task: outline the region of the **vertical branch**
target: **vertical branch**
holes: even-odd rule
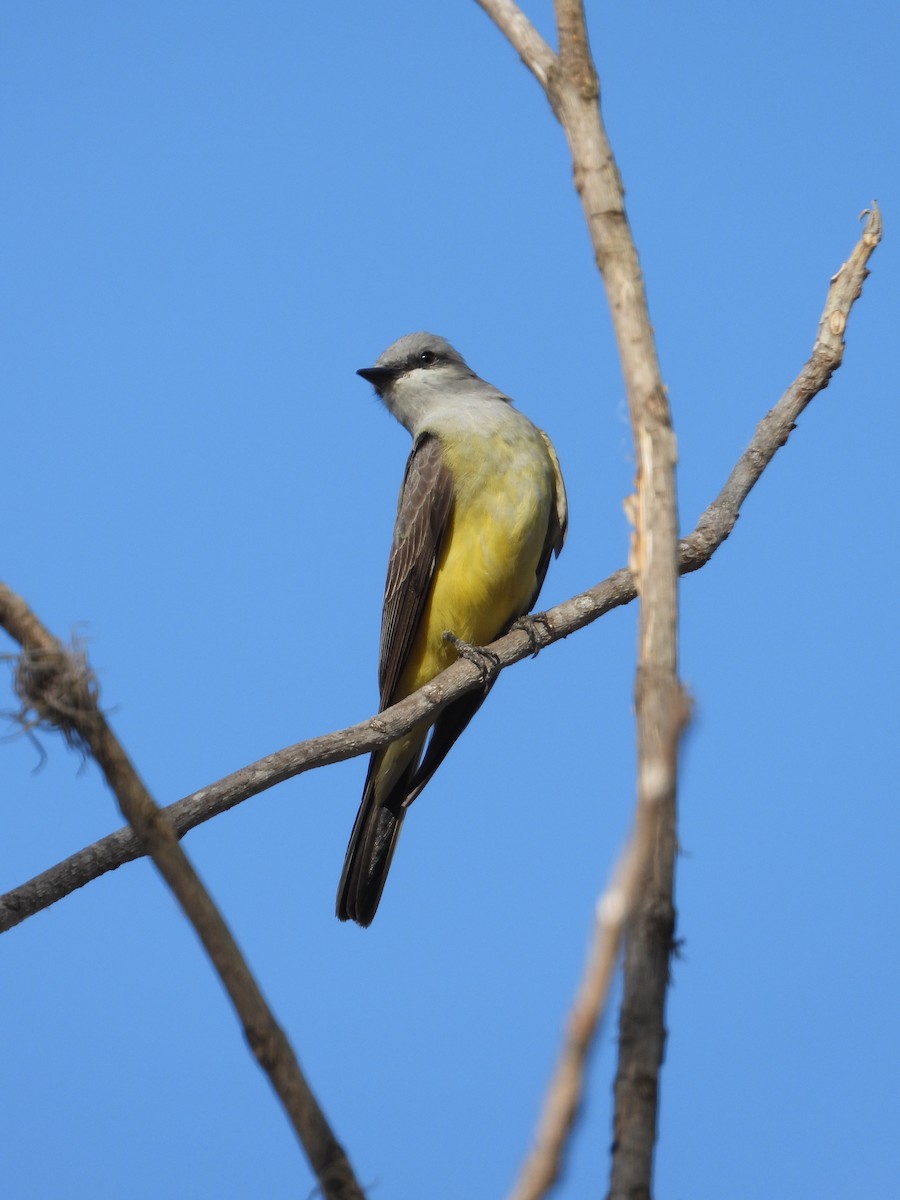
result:
[[[675,924],[676,791],[678,744],[688,713],[677,675],[678,529],[675,472],[677,452],[666,390],[662,381],[639,261],[625,212],[623,187],[600,113],[599,86],[591,57],[581,0],[556,0],[560,70],[550,76],[550,98],[567,134],[575,170],[575,184],[581,198],[597,262],[606,289],[625,382],[637,464],[636,490],[630,508],[634,524],[631,560],[640,598],[638,661],[635,686],[638,766],[638,806],[655,814],[656,829],[642,887],[627,926],[615,1104],[610,1198],[650,1196],[658,1105],[658,1081],[665,1048],[665,1003]]]
[[[677,675],[678,528],[675,473],[677,453],[666,391],[661,376],[638,257],[625,212],[623,187],[600,114],[599,87],[591,59],[581,0],[556,0],[561,71],[552,81],[554,106],[566,130],[575,169],[575,179],[606,290],[625,381],[637,465],[636,492],[629,507],[634,523],[631,563],[640,598],[638,659],[635,684],[637,731],[637,797],[640,810],[653,813],[655,832],[641,887],[626,927],[623,997],[620,1013],[619,1056],[615,1087],[614,1136],[609,1196],[614,1199],[650,1196],[658,1107],[658,1083],[665,1045],[665,1004],[675,923],[674,887],[677,751],[687,712]]]
[[[638,658],[635,687],[637,730],[637,799],[640,812],[653,814],[654,827],[646,863],[641,864],[643,883],[627,922],[623,1005],[620,1020],[620,1051],[615,1090],[614,1139],[610,1197],[649,1197],[656,1130],[658,1079],[665,1043],[665,1000],[675,921],[673,890],[676,843],[676,789],[678,744],[688,714],[677,674],[678,527],[675,476],[676,446],[665,386],[662,381],[639,261],[624,208],[624,190],[600,112],[599,83],[589,47],[582,0],[554,0],[560,53],[555,57],[529,26],[512,0],[477,0],[508,37],[542,85],[567,137],[574,167],[574,177],[609,304],[626,389],[637,467],[635,493],[628,506],[634,527],[630,559],[640,599]]]

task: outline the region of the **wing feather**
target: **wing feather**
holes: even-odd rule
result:
[[[544,582],[552,553],[559,557],[565,540],[568,523],[568,511],[566,491],[557,455],[550,439],[543,430],[539,430],[545,444],[554,472],[554,493],[546,537],[536,571],[536,587],[528,605],[528,612],[532,609],[537,601]]]
[[[395,689],[408,659],[433,578],[435,566],[452,508],[454,482],[445,463],[440,441],[434,435],[424,434],[417,439],[408,460],[400,495],[385,589],[379,664],[379,680],[382,709],[393,702]]]

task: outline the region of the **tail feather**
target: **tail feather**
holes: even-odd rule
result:
[[[417,764],[417,755],[392,789],[386,803],[378,801],[375,794],[375,756],[373,756],[360,807],[349,842],[337,895],[336,913],[340,920],[353,920],[364,927],[370,925],[376,913],[388,874],[406,810],[402,802],[408,789],[409,780]]]
[[[370,925],[377,911],[406,811],[423,789],[486,697],[486,691],[466,694],[446,709],[434,725],[424,758],[420,761],[424,735],[412,738],[408,744],[394,743],[399,748],[401,766],[391,764],[384,750],[372,755],[360,806],[349,842],[337,895],[336,912],[340,921],[353,920],[364,927]],[[376,784],[381,795],[376,795]]]
[[[459,737],[487,697],[491,685],[487,685],[482,692],[468,693],[452,704],[440,715],[434,726],[423,758],[410,782],[404,801],[406,808],[418,797]]]

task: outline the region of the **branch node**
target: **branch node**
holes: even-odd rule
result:
[[[86,755],[89,747],[80,727],[98,710],[99,686],[95,675],[88,662],[83,643],[74,638],[71,647],[30,647],[23,649],[16,662],[13,686],[22,708],[12,718],[25,729],[59,730],[68,745]]]
[[[829,323],[830,330],[834,335],[838,336],[842,335],[845,330],[847,321],[846,315],[839,310],[835,310],[830,314]]]

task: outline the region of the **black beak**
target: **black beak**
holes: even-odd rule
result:
[[[380,392],[389,384],[398,377],[401,372],[397,368],[375,367],[359,369],[356,373],[364,379],[369,382]]]

